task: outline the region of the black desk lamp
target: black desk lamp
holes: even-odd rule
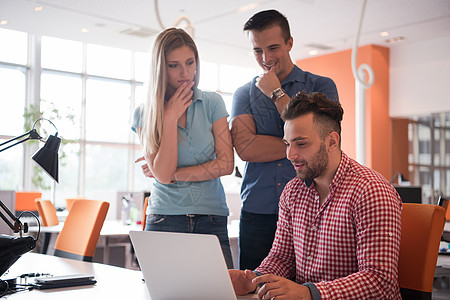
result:
[[[36,242],[38,240],[30,236],[23,237],[22,233],[28,233],[28,224],[26,223],[23,225],[18,218],[17,219],[1,200],[0,202],[0,206],[14,222],[9,221],[0,209],[0,216],[7,225],[12,229],[14,233],[19,233],[19,237],[15,237],[6,235],[0,235],[0,276],[10,268],[23,254],[35,248]],[[36,123],[41,120],[45,120],[51,123],[56,128],[56,133],[54,136],[50,135],[44,146],[35,153],[32,158],[47,174],[57,182],[58,182],[58,152],[61,140],[58,136],[57,138],[58,133],[55,125],[49,119],[40,118],[33,123],[33,127],[29,132],[9,140],[0,144],[1,147],[13,141],[18,140],[17,142],[2,149],[0,149],[0,152],[31,139],[35,139],[43,141],[41,136],[37,132],[35,128]]]

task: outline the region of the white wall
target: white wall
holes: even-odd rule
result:
[[[390,51],[390,117],[408,117],[440,112],[450,112],[450,34],[449,36],[432,39],[423,42],[409,43],[392,47]]]

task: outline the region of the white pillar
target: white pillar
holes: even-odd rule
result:
[[[359,81],[355,79],[355,129],[356,151],[356,159],[361,165],[366,165],[366,91],[366,87]],[[359,69],[358,71],[360,79],[365,83],[366,77],[364,70]]]

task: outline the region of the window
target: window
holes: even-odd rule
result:
[[[127,191],[127,165],[128,161],[127,148],[118,146],[88,145],[86,147],[86,173],[85,172],[86,187],[85,191],[89,194],[95,191],[116,190],[114,191]]]
[[[136,54],[135,52],[135,80],[142,82],[148,82],[148,81],[150,77],[150,54],[148,53],[137,52]]]
[[[409,128],[409,164],[410,173],[413,177],[411,181],[417,185],[421,185],[423,189],[424,203],[435,203],[440,195],[448,197],[450,194],[450,155],[449,151],[450,139],[450,113],[442,113],[425,117],[421,117],[410,121]]]
[[[131,52],[132,51],[109,47],[90,44],[87,45],[87,74],[95,75],[113,78],[127,79],[131,79],[131,62],[132,64],[131,56]]]
[[[0,126],[1,130],[0,135],[8,135],[12,137],[23,133],[24,130],[23,125],[23,116],[25,103],[26,89],[26,85],[25,68],[16,68],[2,67],[0,63],[0,82],[2,83],[2,87],[0,90],[0,108]]]
[[[0,61],[14,64],[23,65],[27,64],[28,37],[27,33],[10,30],[4,29],[0,29],[0,41],[2,41],[0,49]]]
[[[130,123],[131,102],[130,104],[131,90],[130,84],[100,79],[88,79],[86,93],[86,139],[92,141],[102,141],[127,143],[129,135],[131,134]]]
[[[0,95],[0,127],[0,144],[16,136],[21,135],[24,131],[24,123],[23,118],[26,95],[26,84],[28,37],[26,33],[4,29],[0,29],[0,69],[0,80],[1,84]],[[19,189],[23,184],[22,176],[23,174],[23,145],[18,145],[13,149],[9,149],[0,153],[0,189]],[[11,146],[14,142],[6,144]]]
[[[71,72],[82,73],[83,53],[83,44],[80,42],[66,40],[43,36],[41,40],[42,49],[41,52],[42,57],[41,62],[42,68],[53,69]]]
[[[12,150],[7,150],[0,153],[0,189],[7,190],[14,190],[19,189],[22,185],[23,154],[23,147],[17,146]],[[1,143],[7,140],[0,139],[0,143]]]
[[[82,110],[82,83],[81,76],[64,73],[52,72],[47,72],[43,71],[41,78],[41,98],[40,107],[44,117],[50,119],[57,119],[57,128],[61,136],[66,139],[73,140],[79,140],[81,137],[81,130],[80,130]]]

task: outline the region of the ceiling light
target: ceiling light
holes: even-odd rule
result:
[[[1,20],[0,23],[0,25],[7,25],[8,24],[8,20]]]
[[[310,56],[313,56],[318,54],[319,52],[319,50],[315,49],[313,50],[309,50],[308,53]]]
[[[404,38],[406,37],[400,36],[399,37],[391,38],[384,41],[387,43],[391,43],[398,42],[406,39]]]
[[[385,32],[381,32],[380,35],[381,37],[385,37],[389,36],[389,32],[383,31]]]
[[[91,31],[87,28],[82,28],[81,31],[83,33],[88,33]]]
[[[37,12],[39,12],[43,10],[43,7],[42,6],[38,6],[33,9]]]
[[[331,47],[323,44],[317,43],[312,43],[308,44],[305,44],[305,46],[311,48],[319,50],[330,50],[334,48]]]

